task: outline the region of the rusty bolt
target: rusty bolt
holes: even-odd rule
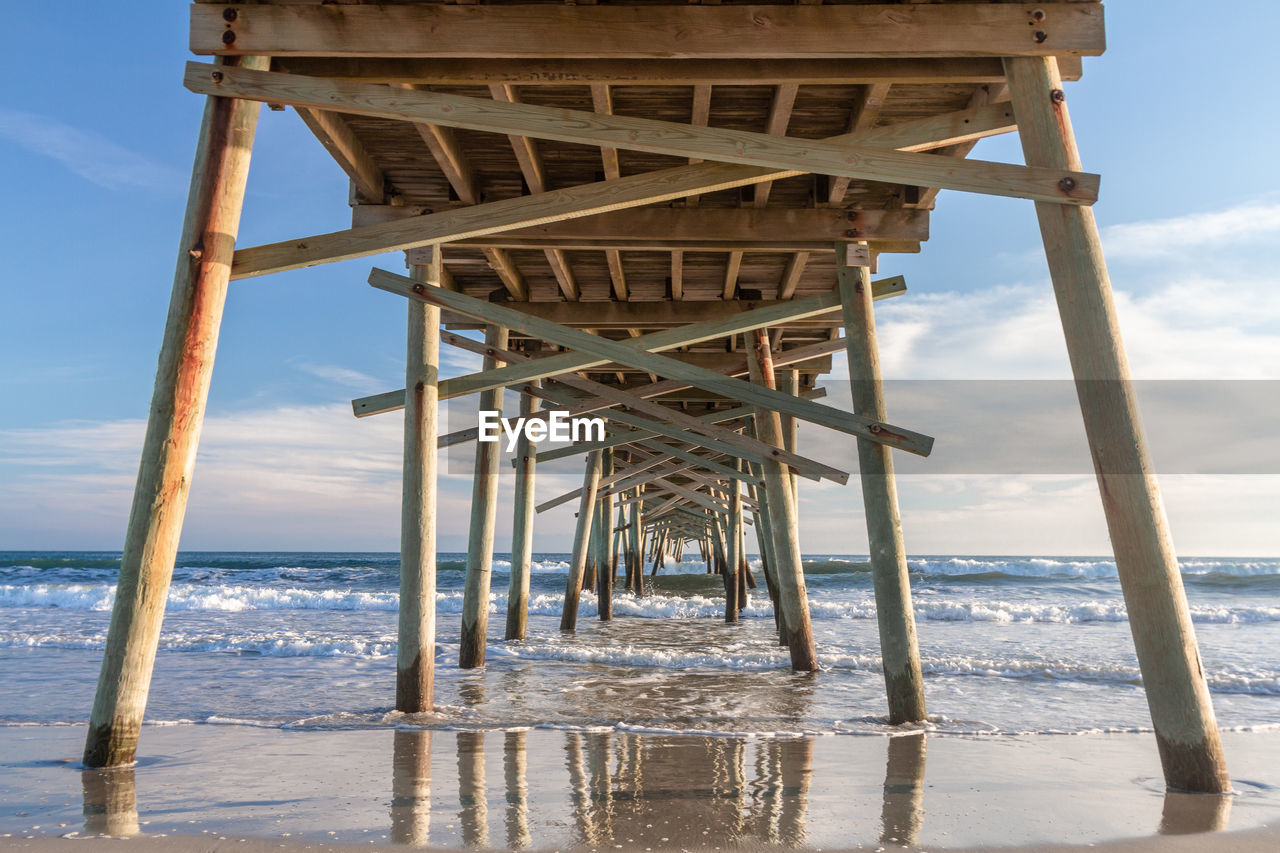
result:
[[[222,16],[227,23],[234,22],[238,16],[238,11],[232,8],[228,8],[223,10]]]
[[[235,42],[237,37],[234,31],[227,29],[222,36],[222,40],[224,44],[229,45]]]
[[[857,237],[858,233],[857,229],[849,229],[845,231],[845,236],[851,238]]]
[[[853,210],[855,211],[848,211],[846,217],[849,222],[853,222],[857,220],[859,215],[859,211]]]
[[[1034,34],[1034,38],[1037,44],[1043,44],[1047,39],[1047,34],[1043,31],[1036,31]]]
[[[189,254],[192,259],[196,261],[201,261],[203,254],[203,250],[200,248],[193,248],[189,250]]]
[[[874,423],[869,425],[868,430],[874,434],[878,434],[883,431],[883,427],[880,424]]]
[[[211,77],[214,83],[221,83],[224,77],[223,72],[219,71],[212,71]]]
[[[1031,17],[1037,22],[1042,22],[1045,18],[1045,12],[1040,9],[1036,9],[1031,13]]]
[[[425,294],[426,290],[425,286],[421,284],[415,284],[412,289],[415,294],[420,295]]]
[[[1076,182],[1072,177],[1068,176],[1061,179],[1058,184],[1059,188],[1064,192],[1069,192],[1076,188]]]
[[[1055,104],[1061,104],[1065,102],[1065,94],[1063,90],[1055,88],[1050,93],[1050,100]]]

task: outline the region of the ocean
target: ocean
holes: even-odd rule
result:
[[[532,727],[573,731],[708,735],[887,734],[871,578],[865,556],[809,555],[804,561],[821,673],[794,674],[775,639],[771,607],[763,589],[753,592],[740,624],[723,623],[722,585],[696,561],[669,567],[650,581],[645,597],[615,592],[614,623],[598,622],[594,596],[584,591],[576,635],[558,631],[568,554],[535,554],[527,640],[507,643],[502,637],[510,555],[495,557],[487,667],[463,671],[456,667],[465,555],[440,554],[438,580],[437,710],[410,718],[393,711],[398,555],[381,553],[181,553],[175,570],[146,718],[150,725],[223,725],[293,729],[355,729],[412,725],[463,731],[500,731]],[[932,732],[971,735],[1148,731],[1150,725],[1114,562],[1093,558],[924,556],[909,561]],[[106,552],[0,552],[0,726],[82,725],[88,716],[111,608],[120,555]],[[1180,563],[1220,726],[1241,731],[1280,728],[1280,559],[1189,558]]]

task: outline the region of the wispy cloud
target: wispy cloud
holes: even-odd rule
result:
[[[185,189],[187,180],[179,171],[165,164],[159,163],[120,145],[99,134],[77,128],[47,116],[22,111],[0,108],[0,136],[34,153],[54,159],[76,174],[106,189],[141,189],[166,192]]]
[[[307,363],[297,364],[297,369],[314,377],[348,387],[367,390],[385,383],[367,374],[351,369],[339,366]]]
[[[1113,258],[1150,258],[1191,251],[1201,251],[1206,247],[1220,248],[1280,236],[1280,203],[1249,202],[1226,210],[1109,226],[1101,231],[1105,251]]]

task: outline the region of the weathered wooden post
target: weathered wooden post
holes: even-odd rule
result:
[[[788,476],[781,463],[767,457],[761,465],[769,509],[771,531],[774,544],[775,566],[792,665],[796,671],[814,671],[818,669],[798,539],[798,521]],[[746,335],[746,349],[751,380],[768,388],[776,388],[768,336],[764,330],[758,329]],[[760,440],[775,447],[782,447],[781,430],[777,412],[757,406],[755,417],[756,430]]]
[[[1216,721],[1161,497],[1141,423],[1093,211],[1085,206],[1039,202],[1035,205],[1072,368],[1167,785],[1178,790],[1213,793],[1230,791],[1230,784]],[[1081,165],[1055,57],[1005,59],[1005,68],[1027,165],[1078,171]]]
[[[642,596],[644,592],[643,552],[644,540],[644,535],[642,527],[643,516],[641,508],[642,500],[638,499],[631,505],[630,519],[632,555],[631,588],[636,596]],[[637,498],[643,493],[637,489]]]
[[[560,629],[570,633],[576,629],[579,601],[582,585],[599,482],[601,475],[601,451],[590,452],[587,458],[578,511],[573,549],[565,592]]]
[[[725,526],[727,535],[725,585],[726,594],[725,609],[725,621],[730,623],[739,621],[740,601],[740,585],[743,581],[740,568],[742,552],[742,509],[741,492],[737,478],[729,478],[727,483],[730,507]]]
[[[779,414],[784,449],[792,453],[797,452],[799,419],[789,415]],[[776,371],[776,380],[778,384],[778,390],[793,396],[798,396],[800,392],[799,377],[799,371],[795,369],[786,368]],[[799,504],[798,485],[798,474],[793,470],[789,470],[789,475],[793,498],[797,503],[797,513]]]
[[[533,522],[535,514],[536,447],[522,430],[517,440],[513,509],[513,520],[510,573],[505,636],[506,640],[523,639],[526,633],[531,563]],[[520,400],[520,417],[525,418],[532,416],[540,408],[540,400],[528,393],[522,393]]]
[[[459,667],[464,669],[482,666],[485,662],[486,640],[498,487],[498,473],[501,443],[494,442],[477,442],[476,450],[460,638]],[[486,327],[485,344],[490,349],[506,349],[508,344],[508,330],[502,326],[491,324]],[[479,411],[502,410],[502,388],[482,391],[479,396]],[[482,365],[483,370],[494,370],[502,361],[486,353]]]
[[[408,319],[403,454],[400,581],[399,592],[396,695],[396,709],[409,714],[433,709],[435,643],[436,543],[439,331],[440,325],[439,308],[414,298],[408,301]],[[430,264],[412,264],[411,275],[415,280],[433,286],[439,286],[441,257],[437,250]]]
[[[168,314],[160,352],[146,434],[124,544],[114,604],[82,761],[89,767],[125,766],[134,760],[203,421],[260,106],[257,102],[210,96],[206,102],[196,150]],[[270,65],[267,57],[229,57],[216,60],[218,64],[265,70]]]
[[[612,593],[614,578],[614,555],[612,523],[614,498],[611,493],[599,498],[598,514],[596,523],[597,537],[597,580],[598,618],[602,621],[611,621],[613,617],[612,606]],[[602,449],[601,469],[602,477],[612,476],[614,469],[614,460],[612,448]]]
[[[857,446],[864,506],[890,725],[924,720],[926,715],[922,674],[891,452],[889,447],[858,437]],[[882,421],[887,418],[873,310],[872,287],[867,267],[848,265],[845,244],[836,244],[837,280],[841,296],[853,409],[856,414]]]

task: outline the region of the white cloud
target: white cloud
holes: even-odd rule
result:
[[[379,380],[367,374],[351,369],[333,365],[304,363],[296,366],[300,371],[330,382],[352,388],[365,389],[380,386]]]
[[[50,117],[21,111],[0,108],[0,135],[36,154],[52,158],[76,174],[102,187],[113,190],[131,188],[168,192],[184,189],[187,184],[186,177],[170,166],[153,161],[96,133],[73,127]]]
[[[1102,240],[1107,256],[1117,259],[1152,258],[1187,252],[1201,252],[1207,247],[1220,248],[1280,236],[1280,204],[1254,202],[1211,213],[1200,213],[1141,222],[1113,225],[1102,229]]]

